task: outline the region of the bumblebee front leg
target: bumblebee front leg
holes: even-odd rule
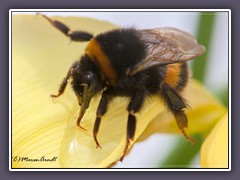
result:
[[[120,161],[124,161],[123,160],[128,150],[130,143],[131,139],[133,142],[136,128],[136,120],[135,113],[137,113],[141,108],[144,102],[144,101],[146,94],[146,90],[143,88],[139,88],[132,97],[128,106],[128,113],[129,111],[127,126],[127,130],[126,143],[125,148],[123,154],[120,159]]]
[[[183,110],[184,109],[187,107],[186,104],[183,99],[178,92],[173,89],[167,85],[165,83],[162,87],[162,96],[166,104],[175,117],[176,119],[177,124],[182,133],[187,140],[194,144],[195,142],[195,140],[187,135],[184,129],[187,128],[188,124],[187,116],[186,115]]]
[[[98,107],[96,117],[97,115],[94,126],[93,135],[96,145],[96,148],[101,148],[101,147],[97,139],[97,135],[99,130],[100,125],[102,116],[106,113],[107,109],[107,106],[111,98],[110,92],[107,88],[102,94],[102,96],[99,104]]]
[[[78,63],[79,62],[75,62],[70,68],[68,71],[66,76],[62,81],[58,90],[58,94],[54,95],[50,95],[50,97],[55,98],[56,98],[63,94],[68,82],[68,80],[71,76],[71,73],[72,71]]]
[[[59,30],[64,34],[69,37],[72,41],[77,41],[81,42],[88,41],[93,38],[93,35],[90,33],[83,31],[71,31],[68,26],[67,26],[63,23],[57,20],[52,19],[45,15],[38,13],[36,14],[40,15],[49,21],[53,26]]]

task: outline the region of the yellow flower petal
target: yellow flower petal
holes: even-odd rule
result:
[[[55,156],[59,158],[54,162],[30,162],[26,160],[17,160],[13,161],[13,167],[60,167],[60,158],[59,156],[64,134],[66,129],[66,125],[69,120],[78,110],[76,98],[68,87],[63,96],[53,102],[49,95],[57,92],[58,86],[71,64],[81,56],[87,43],[69,43],[70,40],[57,30],[52,27],[46,20],[39,16],[16,15],[12,19],[12,87],[13,91],[12,98],[13,102],[12,115],[12,141],[13,157],[35,159],[39,159],[43,156],[50,159]],[[100,32],[116,27],[110,23],[84,18],[66,18],[70,27],[74,29],[79,28],[85,30],[86,26],[94,33]]]
[[[72,118],[71,122],[69,122],[66,129],[66,133],[63,139],[63,145],[61,153],[62,161],[60,162],[62,167],[106,167],[118,160],[121,156],[124,150],[126,142],[126,135],[127,113],[126,109],[128,101],[124,100],[124,98],[119,98],[114,100],[109,106],[109,110],[102,120],[100,131],[98,135],[98,139],[103,149],[96,149],[96,145],[92,137],[93,125],[95,117],[95,112],[100,98],[96,98],[90,105],[90,107],[85,116],[82,125],[88,129],[88,131],[83,131],[76,127],[75,123],[77,115]],[[150,120],[154,118],[157,113],[161,112],[161,107],[159,107],[158,101],[154,103],[148,104],[148,108],[144,108],[143,112],[137,116],[138,120],[135,138],[136,140],[146,127]]]
[[[228,112],[216,125],[206,139],[203,144],[201,148],[200,157],[200,161],[201,167],[206,168],[228,168],[228,119]]]

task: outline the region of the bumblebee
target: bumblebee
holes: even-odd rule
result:
[[[121,28],[102,33],[96,36],[90,33],[82,31],[73,31],[60,21],[52,19],[44,15],[39,14],[47,19],[50,23],[73,41],[82,42],[88,41],[89,42],[82,57],[71,66],[62,82],[56,95],[51,95],[52,98],[56,98],[63,94],[70,78],[71,80],[71,86],[78,100],[80,108],[79,115],[77,119],[77,126],[83,128],[80,124],[85,112],[88,108],[92,97],[101,93],[101,98],[97,109],[93,132],[93,137],[96,143],[96,148],[101,148],[100,144],[98,141],[97,136],[102,118],[107,111],[109,102],[116,96],[122,96],[129,97],[130,101],[127,108],[128,114],[126,142],[125,149],[120,160],[122,161],[127,152],[131,141],[134,137],[137,120],[135,114],[140,111],[146,98],[153,95],[161,98],[169,110],[175,117],[178,126],[185,138],[191,142],[195,141],[186,134],[184,129],[188,126],[188,121],[184,111],[187,107],[186,102],[182,96],[181,93],[188,83],[189,77],[189,71],[186,61],[191,60],[205,53],[205,48],[197,42],[195,38],[189,34],[180,30],[173,28],[159,28],[142,30],[138,30],[134,28]]]

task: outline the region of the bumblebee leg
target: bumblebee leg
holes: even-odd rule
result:
[[[40,15],[49,21],[53,26],[59,30],[64,34],[69,37],[72,41],[77,41],[81,42],[88,41],[93,38],[93,35],[90,33],[83,31],[71,31],[68,26],[67,26],[63,23],[57,20],[52,19],[45,15],[38,13],[36,14]]]
[[[187,107],[186,104],[183,99],[179,94],[179,93],[167,85],[165,83],[162,87],[162,96],[164,100],[168,107],[175,117],[178,126],[185,138],[192,143],[194,143],[195,142],[193,138],[189,137],[186,133],[184,129],[187,128],[188,124],[187,116],[186,115],[183,110],[184,109]]]
[[[135,113],[137,113],[141,108],[143,104],[146,93],[146,90],[144,88],[140,88],[132,97],[128,107],[128,113],[129,111],[127,126],[127,130],[126,143],[125,148],[123,154],[120,159],[120,161],[124,161],[123,160],[128,150],[130,144],[131,143],[129,142],[134,140],[135,131],[136,127],[136,120]]]
[[[71,73],[75,66],[76,66],[77,62],[73,64],[68,71],[68,72],[66,76],[62,81],[58,90],[58,94],[54,95],[50,95],[50,97],[55,98],[56,98],[63,94],[68,82],[68,80],[71,76]]]
[[[109,91],[107,90],[105,90],[102,94],[102,96],[99,104],[98,107],[96,116],[97,116],[95,121],[93,133],[93,136],[96,143],[96,148],[101,148],[101,147],[97,139],[97,136],[99,129],[101,121],[101,117],[105,114],[107,110],[107,106],[111,98],[110,97]]]

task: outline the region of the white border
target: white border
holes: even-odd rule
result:
[[[40,11],[47,12],[68,12],[81,11],[86,12],[90,11],[97,12],[104,12],[102,11],[111,12],[118,11],[122,12],[126,12],[130,11],[135,12],[139,11],[148,12],[156,11],[161,12],[167,12],[171,11],[178,12],[189,12],[193,11],[200,12],[214,12],[218,11],[221,12],[226,11],[230,12],[232,10],[228,9],[10,9],[9,12],[17,11],[20,12],[42,12]]]
[[[9,12],[9,170],[12,171],[231,171],[231,10],[229,9],[10,9]],[[228,158],[229,162],[229,168],[227,169],[170,169],[142,169],[144,168],[138,169],[119,169],[115,168],[109,169],[101,168],[103,169],[70,169],[72,168],[67,169],[63,168],[55,169],[47,168],[49,169],[12,169],[11,165],[12,159],[11,148],[12,150],[12,140],[11,136],[12,132],[12,111],[11,113],[12,107],[12,74],[11,70],[12,66],[12,33],[11,35],[12,27],[12,12],[67,12],[81,11],[86,12],[90,11],[95,12],[103,12],[101,11],[110,12],[116,11],[123,12],[135,12],[139,11],[146,12],[150,12],[154,11],[161,12],[167,12],[171,11],[178,12],[214,12],[218,11],[219,12],[229,12],[228,21],[229,26],[228,30],[229,32],[228,57],[229,57],[228,62],[228,72],[229,80],[228,78],[229,88],[229,105],[228,109],[229,127],[229,156]]]
[[[231,120],[232,122],[231,113],[231,60],[232,62],[231,55],[231,10],[227,11],[229,12],[229,19],[228,17],[229,24],[228,22],[229,28],[228,27],[229,32],[229,36],[228,39],[229,37],[228,52],[229,52],[228,55],[229,56],[228,63],[228,67],[229,65],[228,69],[229,73],[228,71],[229,78],[228,81],[229,85],[228,92],[229,94],[228,99],[229,103],[228,107],[228,111],[229,115],[228,113],[229,130],[228,136],[229,138],[229,160],[228,158],[229,162],[229,170],[231,170],[231,141],[232,140],[231,137],[231,127],[232,129]]]

